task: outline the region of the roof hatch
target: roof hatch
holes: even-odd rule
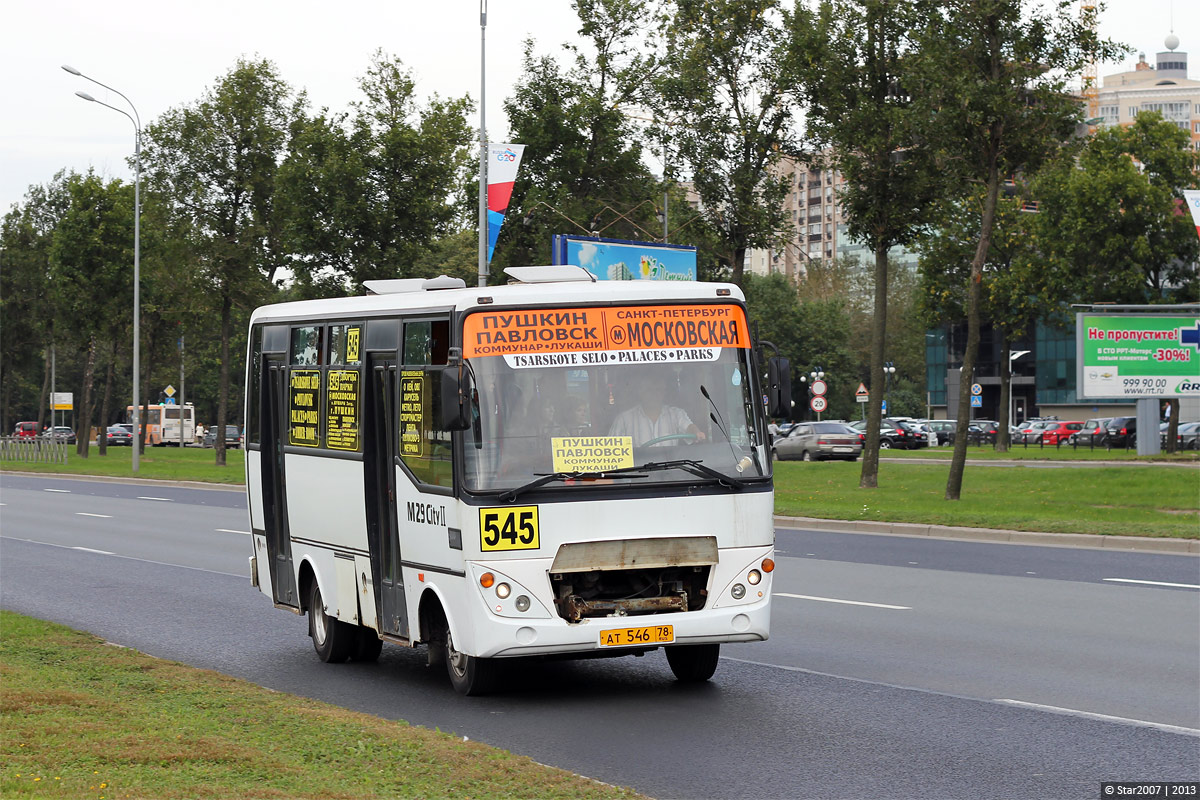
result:
[[[366,289],[368,294],[376,295],[410,293],[414,292],[465,288],[466,284],[461,278],[450,277],[443,274],[435,278],[423,278],[395,279],[364,281],[363,285]]]

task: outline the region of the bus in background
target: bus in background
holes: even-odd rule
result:
[[[195,438],[195,411],[192,403],[181,406],[170,404],[150,404],[142,407],[141,420],[145,428],[145,444],[155,446],[180,446],[182,429],[182,444],[194,443]],[[125,423],[133,424],[133,405],[126,407]]]
[[[476,695],[498,689],[526,657],[639,655],[661,648],[677,680],[705,681],[715,673],[721,644],[768,638],[774,550],[773,491],[767,415],[783,416],[791,402],[786,358],[770,358],[764,387],[740,289],[733,285],[689,282],[601,282],[577,266],[508,268],[511,284],[473,289],[450,277],[367,282],[367,296],[286,303],[257,309],[250,321],[247,376],[246,481],[252,538],[251,581],[281,609],[308,616],[309,636],[321,661],[375,660],[383,642],[428,649],[430,664],[443,664],[456,691]]]

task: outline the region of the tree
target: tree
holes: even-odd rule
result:
[[[228,420],[232,337],[235,308],[246,311],[268,292],[278,269],[283,265],[275,189],[278,164],[283,160],[287,135],[301,108],[289,103],[292,92],[269,61],[240,61],[194,104],[169,110],[156,122],[147,127],[143,161],[148,171],[150,187],[170,203],[174,225],[189,232],[204,290],[214,301],[220,332],[220,376],[217,416],[216,463],[225,465],[225,425]]]
[[[1073,278],[1046,256],[1044,244],[1049,238],[1038,230],[1038,214],[1030,212],[1028,198],[1015,194],[997,199],[994,227],[981,279],[980,311],[1001,335],[1001,391],[997,451],[1006,452],[1009,445],[1009,399],[1011,395],[1011,362],[1007,355],[1013,343],[1029,335],[1039,321],[1050,321],[1063,313],[1063,300],[1070,294]],[[964,318],[973,252],[978,241],[984,194],[980,191],[968,197],[956,198],[939,205],[939,221],[921,241],[921,316],[930,327],[959,321]]]
[[[55,339],[54,323],[57,318],[50,287],[50,250],[53,232],[68,203],[64,186],[67,176],[60,171],[49,184],[31,186],[22,203],[7,212],[0,228],[0,433],[10,432],[14,422],[24,419],[37,419],[39,430],[43,427],[50,373],[49,350]]]
[[[928,4],[873,0],[838,2],[823,0],[814,12],[800,6],[791,19],[794,47],[788,63],[808,102],[808,134],[824,155],[812,160],[839,170],[846,180],[839,199],[852,237],[867,244],[874,253],[873,311],[870,316],[871,338],[867,437],[859,486],[872,489],[878,485],[879,436],[882,407],[888,308],[888,249],[912,242],[930,215],[933,200],[943,191],[940,175],[921,136],[922,112],[914,101],[911,72],[916,45],[909,33],[928,23]]]
[[[1200,155],[1190,149],[1189,134],[1155,112],[1139,114],[1132,127],[1104,128],[1079,146],[1064,151],[1034,182],[1034,192],[1040,201],[1036,227],[1048,258],[1073,276],[1074,299],[1079,302],[1157,303],[1194,301],[1200,292],[1195,263],[1200,254],[1200,241],[1182,203],[1182,189],[1197,186]]]
[[[916,30],[912,69],[908,73],[916,107],[927,122],[920,133],[940,157],[946,176],[982,192],[979,232],[968,278],[966,305],[968,329],[958,407],[967,408],[978,348],[983,270],[991,245],[1001,184],[1003,177],[1032,171],[1072,133],[1082,111],[1078,98],[1067,91],[1067,81],[1078,75],[1087,60],[1108,61],[1119,52],[1113,44],[1099,41],[1091,28],[1096,7],[1076,16],[1075,3],[1064,0],[1038,4],[1032,0],[947,0],[940,13]],[[967,416],[961,413],[945,496],[951,500],[959,499],[965,465]]]
[[[69,204],[54,229],[50,251],[51,286],[66,335],[78,342],[86,353],[85,365],[75,404],[75,417],[78,454],[87,458],[94,418],[93,395],[95,369],[100,350],[112,351],[128,317],[122,312],[132,305],[133,188],[116,181],[106,182],[90,170],[86,175],[73,174],[67,177],[64,187]],[[111,397],[113,375],[110,370],[106,383],[106,396]]]
[[[436,96],[424,105],[418,104],[415,81],[399,60],[377,51],[359,85],[365,99],[351,104],[350,113],[331,113],[327,108],[313,118],[298,118],[293,125],[288,155],[278,177],[283,233],[300,296],[327,296],[361,292],[364,280],[413,277],[412,265],[437,238],[452,233],[456,210],[451,198],[473,163],[471,132],[465,116],[472,107],[467,98],[443,100]]]
[[[677,151],[692,174],[692,185],[709,228],[719,236],[719,259],[734,283],[742,284],[745,256],[748,249],[781,243],[790,227],[782,203],[790,184],[790,175],[774,173],[782,154],[798,154],[795,130],[795,84],[788,69],[788,32],[779,0],[678,0],[665,26],[666,67],[657,85],[662,105],[684,123],[674,127],[673,136]]]
[[[580,20],[579,35],[587,46],[564,45],[573,62],[566,68],[550,55],[535,55],[533,41],[526,42],[522,77],[503,106],[509,118],[511,140],[527,147],[508,210],[510,222],[501,229],[495,256],[496,274],[505,266],[549,263],[551,234],[563,232],[587,236],[594,230],[607,237],[642,240],[655,239],[655,198],[662,192],[642,162],[643,151],[634,119],[626,114],[647,100],[650,80],[658,73],[660,65],[648,38],[653,26],[646,5],[632,0],[583,0],[575,4]]]

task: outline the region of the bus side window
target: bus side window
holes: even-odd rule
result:
[[[441,365],[445,365],[448,350],[449,320],[443,319],[405,322],[403,333],[404,349],[399,381],[399,453],[409,471],[423,484],[445,487],[453,486],[453,454],[451,434],[441,429]]]

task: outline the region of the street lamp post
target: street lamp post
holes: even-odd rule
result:
[[[136,440],[132,449],[132,471],[136,474],[139,470],[141,435],[139,386],[140,380],[140,178],[141,168],[140,159],[142,132],[140,117],[133,103],[123,93],[84,74],[69,65],[63,65],[62,69],[71,74],[85,79],[117,94],[128,103],[133,115],[97,99],[85,92],[77,91],[76,95],[87,101],[98,103],[127,117],[135,127],[135,210],[133,302],[132,389],[133,413],[133,434]]]
[[[825,373],[821,366],[816,366],[806,375],[801,374],[800,378],[801,382],[807,385],[810,395],[814,395],[813,387],[816,381],[825,379]],[[821,411],[817,412],[818,421],[821,421]]]
[[[1009,407],[1008,424],[1010,428],[1015,424],[1014,419],[1014,412],[1015,406],[1013,392],[1013,381],[1012,362],[1031,351],[1009,351]]]
[[[890,384],[893,382],[896,371],[896,367],[894,366],[894,362],[889,361],[885,363],[883,371],[885,379],[885,394],[883,406],[886,412],[888,406],[887,402],[890,391]]]

